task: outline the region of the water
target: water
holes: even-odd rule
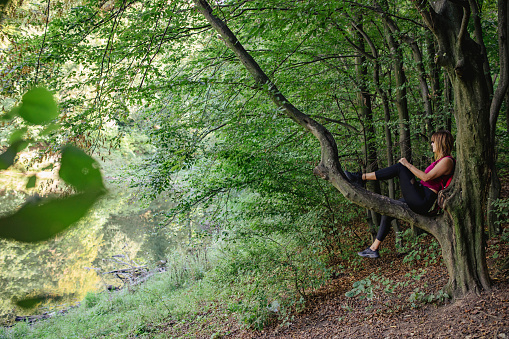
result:
[[[114,261],[113,255],[123,255],[122,260],[132,260],[137,264],[155,265],[157,261],[165,258],[169,251],[184,243],[185,229],[175,233],[165,228],[158,227],[162,217],[153,215],[168,208],[167,203],[155,201],[149,206],[144,206],[138,202],[130,202],[131,196],[128,191],[117,189],[96,204],[91,212],[77,224],[53,240],[34,244],[17,242],[0,239],[0,321],[3,325],[12,323],[15,316],[38,314],[61,309],[74,305],[83,299],[88,292],[104,290],[106,284],[120,286],[122,281],[110,275],[99,275],[97,268],[104,272],[125,266]],[[15,190],[3,190],[0,199],[0,206],[4,213],[23,201],[25,195]],[[35,309],[23,309],[15,305],[14,300],[38,295],[54,296]]]

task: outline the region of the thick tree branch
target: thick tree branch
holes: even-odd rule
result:
[[[422,17],[428,28],[430,28],[433,32],[435,28],[435,26],[434,22],[435,22],[436,13],[432,7],[431,6],[428,0],[412,0]]]
[[[460,30],[458,36],[459,49],[461,50],[467,33],[468,23],[470,19],[470,7],[466,5],[463,9],[463,16],[461,25]]]
[[[243,47],[234,34],[224,22],[212,13],[212,9],[206,0],[193,0],[198,9],[204,16],[214,29],[220,34],[224,41],[237,56],[244,66],[253,77],[256,83],[259,88],[265,90],[275,104],[284,111],[287,116],[303,127],[311,132],[320,142],[322,153],[321,162],[328,168],[339,172],[341,171],[339,163],[336,143],[330,132],[325,129],[325,127],[315,121],[292,105],[281,93],[276,86],[268,77],[249,53]]]

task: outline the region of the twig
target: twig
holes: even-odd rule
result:
[[[46,10],[46,23],[44,35],[43,40],[41,45],[41,49],[40,49],[38,58],[37,63],[36,73],[35,78],[35,84],[37,84],[38,80],[38,76],[40,64],[40,61],[46,38],[49,20],[50,4],[50,0],[48,0],[48,2]]]

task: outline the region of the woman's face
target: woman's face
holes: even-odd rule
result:
[[[436,145],[434,141],[431,141],[431,144],[433,153],[437,152],[436,151]]]

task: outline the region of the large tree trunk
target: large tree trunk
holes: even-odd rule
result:
[[[477,291],[490,286],[484,251],[484,213],[490,181],[490,169],[493,162],[493,147],[490,136],[490,95],[483,69],[483,60],[480,46],[469,37],[467,30],[470,12],[468,2],[464,2],[465,7],[443,0],[435,2],[433,6],[414,0],[428,26],[434,34],[439,44],[438,63],[446,69],[453,88],[457,133],[456,140],[457,164],[452,187],[444,192],[450,195],[445,206],[446,213],[441,222],[443,224],[437,237],[442,246],[444,259],[449,271],[449,287],[453,295],[461,295],[472,290]]]

